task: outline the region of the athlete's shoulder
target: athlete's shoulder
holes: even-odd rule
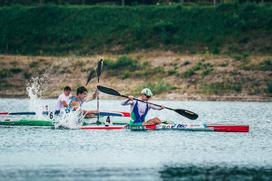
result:
[[[77,100],[76,96],[71,96],[70,100],[73,101],[73,100]]]

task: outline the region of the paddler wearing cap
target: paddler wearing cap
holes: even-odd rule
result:
[[[123,106],[130,105],[131,109],[131,118],[130,125],[154,125],[162,123],[160,119],[156,117],[148,120],[149,121],[145,121],[146,116],[149,110],[151,109],[156,110],[160,110],[164,109],[164,106],[156,106],[147,102],[153,95],[152,91],[148,88],[144,88],[141,92],[141,95],[137,98],[145,102],[141,102],[133,99],[134,97],[130,95],[122,104]]]

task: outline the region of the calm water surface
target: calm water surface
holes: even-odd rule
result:
[[[141,132],[119,131],[98,131],[51,129],[24,127],[0,128],[0,180],[174,180],[272,180],[272,103],[232,102],[190,102],[168,101],[154,101],[158,103],[171,107],[191,110],[199,114],[199,119],[193,122],[224,123],[250,124],[250,133],[191,132],[173,131],[151,131]],[[0,99],[0,104],[4,105],[0,111],[34,111],[38,108],[26,99]],[[155,116],[176,122],[192,122],[191,120],[187,120],[174,112],[164,110],[162,111],[151,111],[149,117]],[[102,100],[100,107],[106,110],[119,110],[128,111],[129,107],[122,107],[119,100]],[[39,104],[47,104],[53,109],[56,100],[39,100]],[[88,108],[95,108],[96,102],[92,102],[84,105]]]

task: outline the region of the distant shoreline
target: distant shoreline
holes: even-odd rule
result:
[[[227,101],[226,102],[230,101],[231,102],[272,102],[272,97],[266,96],[268,97],[262,96],[207,96],[193,95],[195,96],[179,97],[171,97],[170,99],[165,97],[159,96],[157,96],[151,100],[162,101],[200,101],[223,102]],[[4,96],[6,97],[0,96],[0,99],[29,99],[29,97],[20,96],[16,97],[12,96]],[[107,97],[105,98],[101,98],[101,100],[121,100],[121,98],[111,98]],[[40,99],[57,99],[57,97],[43,97]]]
[[[174,100],[221,101],[239,101],[272,102],[272,72],[271,68],[272,62],[272,55],[256,56],[232,56],[205,54],[187,55],[174,53],[169,51],[154,51],[150,52],[140,52],[123,55],[117,55],[109,54],[90,56],[71,56],[65,57],[43,56],[30,56],[0,55],[0,98],[27,98],[27,94],[26,89],[27,85],[33,84],[33,78],[37,78],[35,84],[39,97],[46,98],[55,98],[61,93],[64,86],[68,85],[72,87],[73,96],[78,86],[85,85],[87,76],[90,70],[96,67],[98,60],[104,59],[104,66],[100,80],[100,84],[116,89],[125,95],[132,95],[137,96],[142,88],[149,87],[155,95],[153,99],[166,100]],[[87,89],[91,92],[95,91],[96,81],[96,77],[88,84]],[[103,94],[102,93],[100,98],[115,99],[115,97]]]

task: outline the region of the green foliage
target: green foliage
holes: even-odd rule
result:
[[[224,53],[238,53],[242,52],[261,53],[267,53],[271,52],[272,48],[268,41],[271,40],[272,14],[272,10],[271,6],[251,5],[223,5],[211,7],[207,6],[178,6],[174,5],[168,6],[128,6],[124,7],[112,6],[74,6],[70,5],[60,6],[53,5],[33,6],[11,6],[0,6],[0,27],[6,27],[0,29],[0,53],[27,54],[88,54],[103,53],[106,51],[118,53],[125,53],[142,49],[155,49],[170,50],[182,52],[189,52],[202,53],[208,50],[213,53],[220,53],[224,48]]]
[[[234,60],[238,61],[242,61],[247,60],[248,55],[249,57],[248,53],[245,53],[245,52],[241,54],[235,54],[231,55]]]
[[[219,66],[223,67],[227,67],[228,66],[228,62],[225,62],[219,65]]]
[[[240,55],[234,55],[231,57],[235,60],[240,61],[242,58],[242,56]]]
[[[246,70],[264,71],[272,71],[272,60],[268,59],[261,62],[261,63],[256,65],[251,63],[247,61],[243,61],[240,66],[241,69]]]
[[[241,92],[242,88],[242,87],[241,83],[234,83],[229,85],[228,84],[227,89],[232,90],[236,92]]]
[[[200,70],[203,65],[202,62],[198,62],[192,69],[195,71],[196,71]]]
[[[116,61],[108,60],[104,60],[104,68],[106,73],[111,76],[116,76],[122,79],[126,79],[130,77],[139,69],[141,69],[142,65],[137,61],[129,57],[125,56],[120,56]]]
[[[5,89],[13,87],[12,84],[11,84],[8,82],[4,81],[0,81],[0,87],[3,89]]]
[[[186,78],[188,78],[194,75],[195,73],[194,69],[189,69],[187,70],[183,73],[183,77]]]
[[[2,79],[7,78],[15,74],[18,74],[22,72],[23,70],[20,68],[13,67],[15,68],[6,69],[2,69],[0,72],[0,78]]]
[[[210,72],[214,69],[210,68],[207,68],[209,69],[205,69],[201,74],[203,78],[204,77],[210,74]]]
[[[188,78],[195,74],[195,72],[201,69],[202,63],[200,62],[196,64],[196,65],[189,69],[184,72],[183,76],[184,78]]]
[[[203,70],[201,74],[202,76],[203,77],[204,77],[210,74],[213,70],[213,65],[209,63],[203,63],[202,66],[202,70]]]
[[[272,59],[268,59],[270,60],[266,60],[262,62],[261,62],[258,68],[259,70],[264,71],[272,71]]]
[[[200,86],[201,91],[206,94],[215,94],[220,95],[230,91],[237,92],[241,92],[242,88],[242,87],[241,83],[237,82],[217,82],[213,83],[209,83],[211,84],[203,83]]]
[[[165,71],[163,67],[157,67],[153,68],[147,68],[145,69],[147,73],[146,75],[154,75],[158,74],[163,75]]]
[[[183,75],[184,78],[188,78],[194,75],[194,73],[195,75],[197,71],[202,70],[202,74],[201,72],[202,77],[204,77],[208,75],[213,69],[213,65],[209,63],[206,63],[198,62],[196,65],[189,69],[184,72]]]
[[[13,74],[17,74],[22,72],[23,70],[20,68],[13,67],[15,68],[11,68],[9,71]]]
[[[11,64],[9,65],[15,66],[19,63],[17,61],[13,61],[9,63]]]
[[[259,87],[251,87],[251,89],[249,91],[249,95],[258,95],[263,93],[263,89],[262,89]]]
[[[30,79],[32,77],[32,73],[28,72],[24,72],[24,74],[23,74],[25,79]]]
[[[267,87],[267,93],[271,94],[272,96],[272,80],[270,80],[269,82],[268,80]]]
[[[29,66],[30,68],[34,68],[38,66],[39,64],[39,62],[38,61],[34,61],[30,63]]]
[[[169,76],[176,75],[178,75],[178,73],[176,69],[172,69],[167,72]]]
[[[223,92],[225,88],[224,87],[224,83],[215,83],[207,84],[205,83],[201,85],[200,89],[201,89],[203,93],[210,94],[217,94],[222,93],[222,90]]]
[[[153,34],[161,39],[162,43],[167,44],[173,43],[174,40],[173,39],[171,36],[172,35],[177,31],[177,28],[175,24],[169,21],[165,21],[161,20],[160,21],[155,23],[152,28],[152,34]]]
[[[114,62],[115,61],[108,60],[104,60],[104,65],[105,69],[110,70],[121,70],[125,69],[130,70],[134,70],[140,67],[140,66],[137,61],[126,56],[121,56],[118,60]]]
[[[183,63],[183,67],[184,66],[191,64],[192,63],[188,60],[187,60]]]
[[[104,64],[105,72],[106,72],[111,76],[116,76],[122,79],[126,79],[130,77],[138,78],[149,77],[149,78],[158,75],[162,76],[166,73],[163,67],[151,67],[149,63],[147,62],[140,63],[140,62],[131,58],[126,56],[121,56],[118,60],[114,61],[110,60],[104,60]]]
[[[12,75],[12,74],[8,69],[4,69],[0,71],[0,79],[3,79],[8,77]]]
[[[124,79],[125,79],[129,78],[130,74],[128,71],[125,71],[122,75],[121,73],[121,78]]]

